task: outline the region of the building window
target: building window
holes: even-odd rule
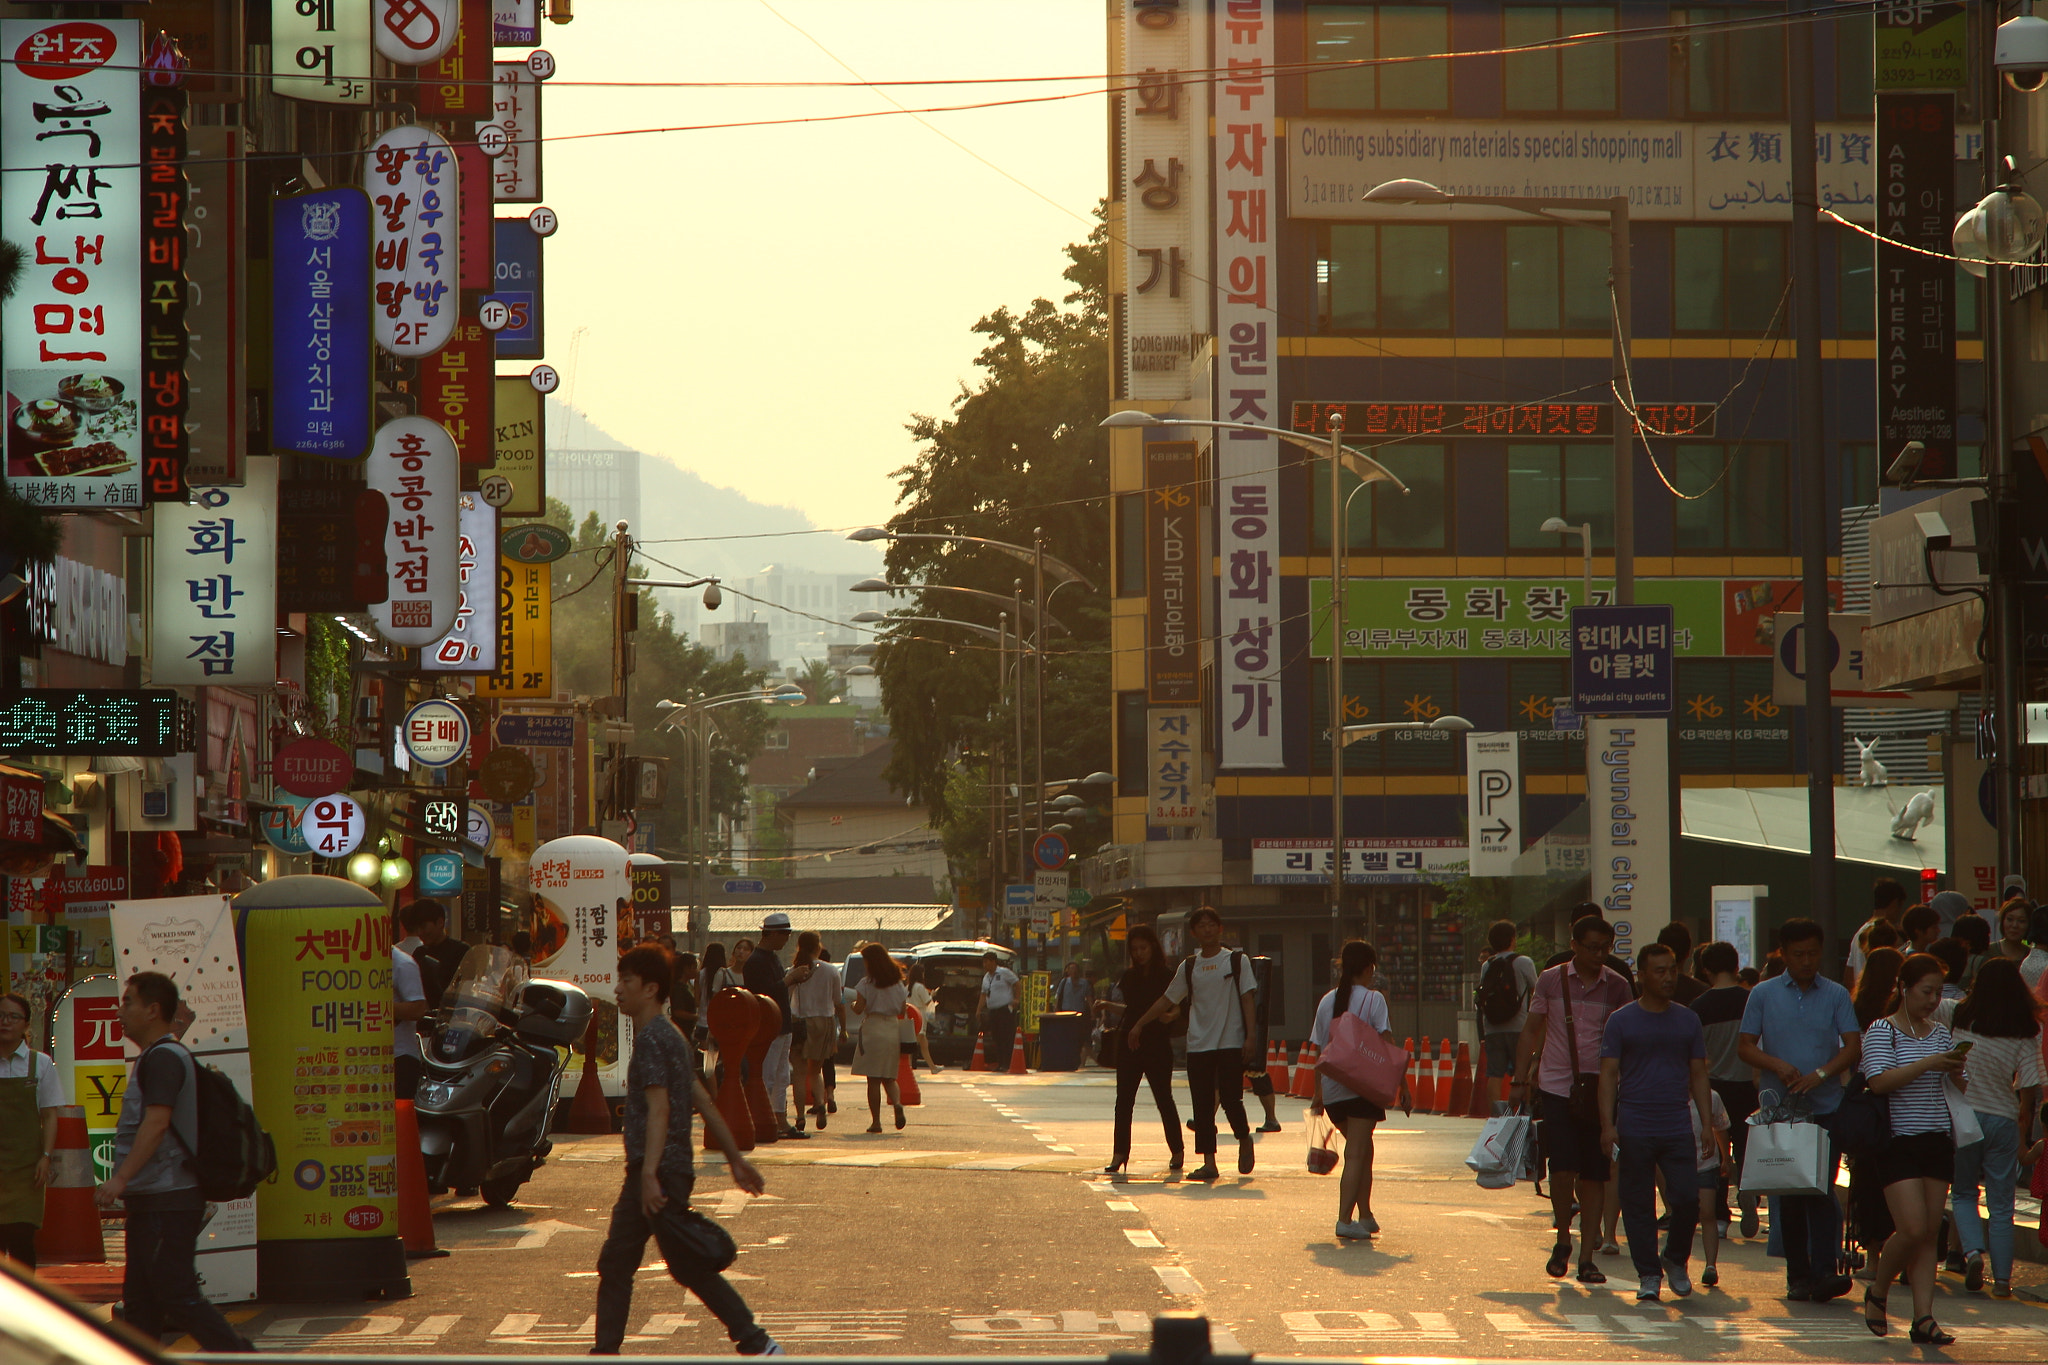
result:
[[[1791,707],[1774,702],[1771,660],[1680,658],[1677,663],[1679,770],[1685,773],[1778,773],[1796,770]]]
[[[1874,35],[1873,16],[1865,15],[1835,17],[1836,118],[1846,120],[1872,120],[1875,116],[1874,83]]]
[[[790,745],[790,737],[788,732],[779,726],[769,730],[763,739],[763,748],[769,750],[787,750]]]
[[[1324,224],[1317,264],[1319,330],[1323,332],[1441,332],[1450,329],[1450,228],[1440,224],[1335,224]]]
[[[1610,40],[1509,55],[1505,60],[1505,108],[1510,112],[1611,112],[1617,108],[1617,63],[1621,45]],[[1557,5],[1517,5],[1503,9],[1503,46],[1513,48],[1577,34],[1611,32],[1618,26],[1614,6]]]
[[[1685,112],[1692,115],[1777,116],[1783,112],[1785,78],[1783,20],[1779,18],[1747,27],[1714,29],[1674,39],[1673,52],[1680,69],[1674,73],[1674,87],[1684,91]],[[1777,4],[1675,7],[1670,21],[1676,25],[1710,26],[1742,21],[1770,20],[1784,8]]]
[[[1147,587],[1147,570],[1145,550],[1145,506],[1143,493],[1119,494],[1115,499],[1117,556],[1116,569],[1116,594],[1121,597],[1143,597]]]
[[[1591,523],[1594,546],[1613,545],[1613,444],[1609,443],[1513,443],[1507,447],[1507,499],[1508,543],[1510,550],[1556,552],[1562,547],[1577,550],[1576,538],[1540,530],[1547,518],[1562,517],[1571,527]]]
[[[1117,693],[1117,791],[1119,796],[1142,797],[1148,794],[1149,786],[1147,770],[1149,759],[1145,691]]]
[[[1780,315],[1786,284],[1784,228],[1774,225],[1684,226],[1673,227],[1673,323],[1676,331],[1758,335],[1770,330],[1775,318],[1782,328],[1789,319]]]
[[[1413,442],[1381,446],[1362,440],[1353,442],[1396,475],[1411,491],[1405,497],[1384,483],[1352,496],[1358,481],[1347,472],[1342,477],[1342,492],[1349,502],[1347,545],[1351,552],[1374,551],[1447,550],[1448,466],[1447,447],[1441,443]],[[1310,485],[1310,538],[1315,553],[1329,553],[1329,484],[1327,464],[1313,459],[1304,466]]]
[[[1841,336],[1874,336],[1876,313],[1874,254],[1876,243],[1860,234],[1845,231],[1839,234],[1837,320]],[[1983,282],[1958,265],[1955,270],[1955,328],[1958,336],[1976,336],[1979,332],[1979,303]]]
[[[1548,333],[1584,331],[1608,334],[1612,329],[1609,287],[1610,241],[1605,229],[1536,225],[1512,225],[1505,228],[1506,322],[1508,330]]]
[[[1688,496],[1675,499],[1675,546],[1678,551],[1733,552],[1780,551],[1788,548],[1786,517],[1790,494],[1785,447],[1769,443],[1734,444],[1685,442],[1657,452],[1678,489]]]
[[[1345,749],[1345,772],[1457,772],[1462,766],[1464,744],[1452,732],[1421,729],[1441,715],[1457,715],[1455,662],[1449,661],[1385,662],[1347,659],[1344,668],[1344,724],[1412,722],[1418,728],[1362,738]],[[1328,661],[1320,659],[1312,670],[1312,762],[1317,772],[1329,772],[1328,701]]]
[[[1305,18],[1306,48],[1309,64],[1360,63],[1376,58],[1425,55],[1450,51],[1448,6],[1440,4],[1412,5],[1310,4]],[[1442,60],[1384,65],[1349,65],[1307,76],[1307,99],[1311,111],[1326,113],[1365,111],[1447,111],[1449,107],[1448,62]]]

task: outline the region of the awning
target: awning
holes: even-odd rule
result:
[[[840,932],[874,931],[880,934],[930,933],[949,923],[954,910],[949,904],[873,905],[780,905],[741,907],[713,907],[709,909],[709,934],[720,937],[758,933],[765,914],[780,913],[788,915],[793,931]]]
[[[1808,789],[1802,785],[1777,787],[1687,788],[1681,792],[1681,835],[1686,838],[1808,855]],[[1920,826],[1913,841],[1893,837],[1892,829],[1899,812],[1918,790],[1902,787],[1835,787],[1836,859],[1917,871],[1923,868],[1946,869],[1944,789],[1933,788],[1934,819]]]

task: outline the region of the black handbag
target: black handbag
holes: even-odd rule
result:
[[[1889,1098],[1870,1090],[1866,1079],[1859,1071],[1850,1081],[1833,1118],[1831,1133],[1836,1148],[1853,1156],[1875,1152],[1891,1139],[1892,1133],[1889,1117]]]
[[[681,1255],[698,1267],[715,1272],[723,1271],[736,1261],[738,1250],[735,1241],[723,1226],[692,1209],[685,1202],[671,1198],[653,1219],[658,1242],[666,1256]]]
[[[1570,976],[1572,964],[1568,962],[1559,966],[1561,992],[1573,1077],[1567,1097],[1568,1109],[1574,1123],[1597,1132],[1602,1123],[1599,1101],[1599,1077],[1597,1072],[1587,1074],[1581,1067],[1575,1022],[1570,999]]]

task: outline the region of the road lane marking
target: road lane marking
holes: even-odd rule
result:
[[[1124,1234],[1132,1246],[1146,1248],[1156,1248],[1164,1246],[1156,1233],[1146,1229],[1123,1229]]]
[[[1106,1206],[1109,1210],[1121,1212],[1139,1210],[1139,1206],[1135,1201],[1117,1200],[1107,1201]]]
[[[1186,1269],[1178,1266],[1152,1266],[1166,1292],[1178,1296],[1200,1296],[1203,1292],[1202,1287]]]

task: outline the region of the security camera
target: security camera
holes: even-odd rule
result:
[[[2014,18],[1999,25],[1995,40],[1994,65],[2011,88],[2022,93],[2035,93],[2048,86],[2048,20],[2028,15]]]
[[[1910,489],[1921,467],[1927,449],[1921,441],[1908,441],[1886,470],[1886,479],[1903,489]]]

